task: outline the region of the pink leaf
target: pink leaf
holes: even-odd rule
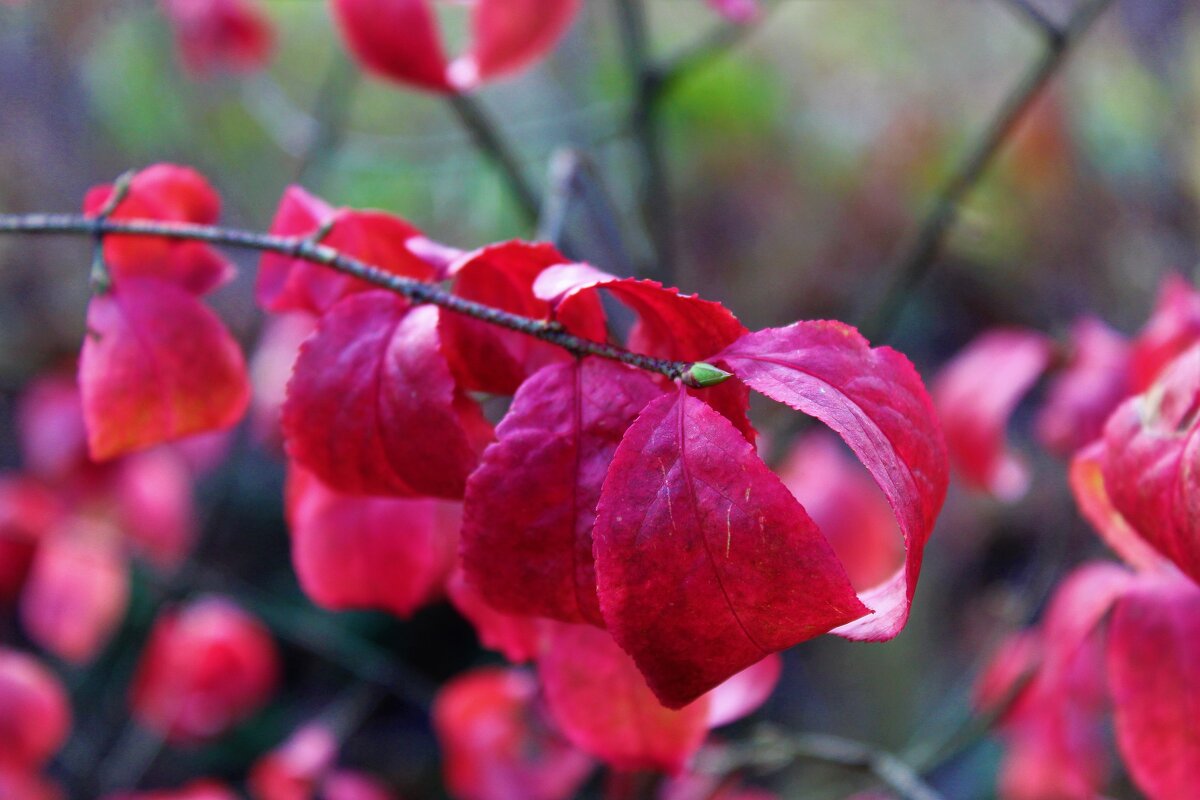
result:
[[[1104,484],[1102,465],[1107,459],[1104,442],[1097,441],[1077,453],[1069,468],[1069,480],[1072,491],[1082,516],[1089,521],[1108,546],[1129,565],[1139,570],[1159,571],[1170,564],[1137,533],[1113,506]]]
[[[468,473],[474,469],[488,431],[477,405],[459,392],[441,351],[437,333],[439,311],[431,306],[409,310],[406,302],[385,291],[371,291],[344,298],[321,319],[317,332],[304,343],[289,386],[282,419],[289,454],[332,488],[351,494],[400,495],[418,494],[451,499],[462,498]]]
[[[944,430],[950,457],[956,471],[967,487],[988,492],[1003,500],[1014,500],[1026,492],[1029,480],[1027,468],[1017,456],[1006,450],[1005,438],[1007,425],[1020,400],[1048,367],[1053,353],[1053,342],[1037,332],[1015,329],[996,329],[982,335],[973,341],[940,372],[933,387],[933,395]]]
[[[740,24],[745,24],[755,21],[761,12],[757,0],[708,0],[709,5],[732,22]]]
[[[567,738],[580,748],[618,769],[655,769],[673,773],[681,771],[703,742],[708,728],[709,702],[707,697],[675,711],[662,707],[636,666],[605,631],[586,625],[556,625],[537,666],[551,713]]]
[[[88,309],[88,330],[80,358],[79,381],[91,455],[96,461],[204,431],[230,427],[240,419],[249,401],[248,381],[241,351],[217,317],[190,294],[171,284],[153,278],[128,279],[92,299]]]
[[[314,721],[298,729],[283,743],[256,761],[252,767],[247,782],[251,795],[256,800],[307,800],[314,797],[318,785],[327,772],[332,768],[339,749],[337,738],[327,725]]]
[[[327,487],[313,476],[293,467],[288,492],[293,564],[304,591],[318,606],[333,610],[358,609],[381,609],[405,618],[438,595],[456,560],[460,512],[458,504],[426,499],[404,499],[343,495]]]
[[[1072,353],[1064,370],[1050,381],[1045,403],[1037,417],[1037,435],[1049,450],[1063,457],[1068,457],[1077,450],[1100,437],[1106,420],[1116,406],[1130,393],[1130,348],[1124,338],[1097,319],[1089,317],[1076,322],[1072,330]]]
[[[522,385],[497,432],[498,441],[486,451],[481,463],[468,482],[463,533],[463,560],[468,577],[492,606],[507,612],[545,616],[568,621],[601,624],[592,551],[592,531],[602,484],[622,435],[645,405],[663,391],[643,372],[601,359],[590,358],[544,368]]]
[[[471,24],[473,37],[470,50],[450,64],[448,74],[450,82],[461,91],[469,91],[481,83],[520,70],[549,51],[563,35],[581,6],[581,0],[479,0],[474,7]]]
[[[273,44],[273,32],[262,10],[248,0],[164,0],[164,10],[174,30],[177,45],[185,68],[195,77],[203,78],[217,71],[241,73],[255,71],[267,65]]]
[[[740,719],[752,713],[762,706],[771,695],[780,679],[783,663],[782,658],[777,654],[772,654],[736,674],[715,688],[708,694],[709,704],[707,724],[710,728],[720,727]]]
[[[565,742],[541,714],[537,683],[527,671],[486,668],[472,671],[444,683],[433,706],[433,724],[443,751],[446,786],[453,796],[467,800],[506,800],[519,797],[531,800],[561,800],[573,796],[592,769],[591,759]]]
[[[74,664],[90,663],[108,642],[125,614],[129,597],[128,563],[116,540],[117,532],[83,520],[76,520],[67,528],[47,538],[39,546],[21,602],[21,617],[28,636],[45,649]]]
[[[103,253],[107,268],[118,283],[130,278],[151,277],[171,282],[194,294],[205,294],[233,277],[235,271],[232,265],[210,246],[200,242],[154,237],[113,234],[105,236]],[[192,168],[160,163],[141,170],[133,178],[124,197],[109,217],[114,221],[140,219],[168,222],[183,222],[209,225],[218,222],[221,199],[206,179]],[[107,205],[113,190],[112,184],[91,188],[84,201],[84,213],[95,217]]]
[[[903,534],[906,551],[905,565],[892,579],[862,594],[862,603],[875,612],[834,632],[852,639],[883,640],[893,637],[904,627],[920,571],[924,547],[945,497],[948,479],[945,447],[932,404],[915,369],[904,356],[888,347],[872,348],[853,328],[838,322],[800,322],[786,328],[763,330],[743,337],[717,357],[752,388],[799,411],[817,417],[839,434],[864,464],[889,501]]]
[[[679,708],[765,656],[862,616],[868,609],[859,602],[837,558],[807,514],[731,423],[704,403],[681,391],[659,397],[648,405],[623,437],[604,483],[593,536],[599,597],[604,618],[618,643],[631,654],[657,696],[669,707]]]
[[[1147,392],[1123,403],[1113,414],[1105,428],[1105,446],[1102,467],[1104,484],[1113,506],[1144,540],[1191,578],[1200,582],[1200,463],[1200,355],[1200,346],[1195,346],[1174,361]]]
[[[1162,581],[1144,584],[1118,601],[1109,631],[1108,670],[1115,708],[1115,725],[1120,753],[1135,783],[1151,800],[1188,800],[1196,795],[1196,778],[1200,773],[1200,737],[1196,736],[1200,714],[1200,588],[1183,581]]]
[[[147,558],[160,569],[169,571],[179,566],[189,553],[195,536],[195,509],[193,501],[191,472],[178,454],[165,447],[128,456],[118,463],[112,488],[121,527],[134,551]]]

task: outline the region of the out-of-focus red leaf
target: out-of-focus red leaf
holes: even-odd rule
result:
[[[379,781],[373,777],[359,772],[348,770],[333,770],[322,783],[321,800],[394,800],[395,796]]]
[[[293,467],[289,483],[288,500],[293,564],[303,589],[313,602],[326,609],[381,609],[405,618],[438,596],[456,560],[461,511],[459,504],[437,500],[343,495],[331,489],[310,474]]]
[[[467,476],[474,468],[488,430],[478,406],[457,388],[441,350],[437,332],[439,310],[431,307],[413,308],[387,291],[372,291],[345,298],[323,317],[315,334],[304,343],[290,383],[282,420],[289,455],[331,487],[345,493],[384,495],[424,495],[453,499],[462,498]]]
[[[649,401],[663,390],[642,371],[600,359],[591,358],[546,367],[522,385],[497,432],[498,441],[486,451],[479,468],[470,476],[464,508],[463,559],[467,576],[491,605],[503,611],[602,625],[592,552],[592,532],[602,484],[623,433]]]
[[[782,671],[782,658],[777,654],[772,654],[728,679],[708,693],[709,704],[707,724],[710,729],[731,723],[752,713],[764,704],[777,685]]]
[[[60,786],[43,776],[23,769],[14,769],[0,764],[0,796],[8,800],[63,800],[66,796]]]
[[[0,769],[9,769],[34,771],[42,767],[65,742],[71,726],[71,710],[66,692],[58,678],[40,662],[30,655],[0,646]],[[1,797],[11,796],[0,792]]]
[[[88,307],[88,330],[80,358],[79,381],[91,458],[100,460],[197,433],[230,427],[240,419],[249,402],[249,385],[241,350],[217,317],[194,297],[170,283],[150,278],[127,279],[107,293],[93,297]]]
[[[1109,547],[1128,564],[1139,570],[1160,571],[1169,562],[1144,540],[1113,506],[1104,484],[1102,465],[1106,459],[1104,441],[1097,441],[1078,452],[1072,461],[1069,470],[1069,479],[1071,488],[1082,516],[1089,521]]]
[[[482,83],[520,70],[550,50],[563,35],[581,6],[581,0],[480,0],[475,5],[471,20],[472,38],[470,50],[450,63],[447,74],[449,80],[459,91],[470,91]]]
[[[69,478],[88,466],[87,439],[79,390],[74,374],[53,372],[36,378],[25,389],[18,404],[16,418],[24,471],[48,482],[58,482]]]
[[[548,268],[540,275],[534,285],[534,294],[554,304],[556,319],[575,335],[600,341],[605,339],[596,296],[603,289],[636,314],[637,320],[628,337],[629,350],[664,359],[692,362],[708,358],[745,334],[746,330],[731,312],[720,304],[691,295],[683,295],[654,281],[614,277],[584,264],[572,264]],[[739,380],[728,380],[716,387],[691,391],[734,423],[749,442],[754,443],[756,434],[747,417],[749,392]]]
[[[1177,274],[1171,274],[1162,282],[1156,306],[1149,320],[1132,342],[1132,391],[1141,392],[1149,388],[1172,361],[1200,339],[1200,294],[1187,281]]]
[[[792,447],[779,473],[784,483],[800,502],[838,555],[853,585],[859,590],[878,585],[892,576],[904,560],[903,543],[896,520],[886,499],[864,470],[849,457],[831,434],[821,431],[814,431],[799,438]]]
[[[316,329],[316,319],[307,313],[287,313],[271,316],[265,325],[256,350],[250,362],[250,376],[253,387],[251,421],[255,438],[276,448],[282,445],[281,418],[282,408],[286,398],[286,388],[302,343]]]
[[[256,761],[250,772],[247,784],[253,800],[312,800],[318,786],[327,772],[332,768],[339,749],[338,741],[328,727],[320,723],[311,723],[298,729],[285,742]]]
[[[332,0],[337,21],[351,52],[368,69],[381,77],[433,91],[448,92],[453,91],[446,74],[446,61],[434,14],[428,0]]]
[[[1195,796],[1200,766],[1200,738],[1197,734],[1200,717],[1200,587],[1182,580],[1172,581],[1162,580],[1144,583],[1124,596],[1117,604],[1109,630],[1108,673],[1114,699],[1117,740],[1124,763],[1139,789],[1153,800],[1187,800]]]
[[[224,784],[214,780],[202,779],[190,783],[180,789],[172,790],[159,790],[144,792],[120,792],[104,796],[106,800],[239,800],[239,796]]]
[[[21,619],[28,636],[40,646],[69,662],[83,664],[90,662],[108,642],[124,615],[129,599],[128,562],[119,545],[117,532],[103,525],[77,518],[46,538],[39,545],[21,600]]]
[[[321,243],[342,253],[393,274],[421,280],[433,280],[435,269],[408,247],[410,242],[423,238],[416,228],[401,218],[379,211],[363,211],[345,208],[334,209],[322,200],[294,184],[285,191],[270,230],[273,235],[295,237],[313,236],[326,227]],[[275,253],[264,253],[261,259],[255,294],[263,307],[274,312],[301,311],[320,315],[325,312],[344,296],[377,287],[325,266]]]
[[[445,783],[452,796],[465,800],[506,800],[517,797],[533,800],[564,800],[574,794],[592,769],[592,760],[569,744],[550,726],[538,702],[538,684],[530,673],[513,669],[484,668],[472,671],[446,682],[439,692],[433,707],[433,725],[443,750]]]
[[[261,69],[268,63],[273,45],[273,31],[263,11],[250,0],[163,0],[163,8],[172,26],[182,62],[187,71],[195,77],[203,78],[217,72],[247,73]]]
[[[618,769],[654,769],[674,773],[680,771],[700,746],[708,729],[710,699],[706,697],[674,711],[663,707],[632,660],[605,631],[591,626],[556,624],[538,661],[538,671],[550,710],[566,737],[579,747]]]
[[[667,394],[650,403],[622,438],[603,487],[593,536],[599,598],[604,619],[617,642],[632,655],[656,695],[667,707],[680,708],[767,655],[869,613],[857,597],[837,557],[797,501],[729,421],[701,401],[681,391]]]
[[[174,570],[190,552],[195,536],[195,509],[193,501],[191,472],[177,453],[164,447],[128,456],[119,462],[112,489],[117,505],[119,522],[128,542],[135,551],[163,570]]]
[[[1026,707],[1031,700],[1030,684],[1041,663],[1042,651],[1040,631],[1031,630],[1018,632],[1005,639],[997,649],[976,682],[973,695],[973,702],[976,708],[985,713],[999,713],[998,725],[1003,726],[1012,719],[1029,713]]]
[[[200,242],[154,237],[112,234],[105,236],[103,252],[106,266],[117,282],[131,278],[152,277],[173,283],[194,294],[205,294],[233,277],[235,271],[232,264],[211,247]],[[220,212],[220,197],[205,178],[193,169],[161,162],[141,170],[132,179],[125,196],[109,216],[113,221],[139,219],[212,225],[217,222]],[[96,216],[107,205],[114,187],[108,184],[92,188],[84,198],[85,215]],[[195,5],[196,0],[178,0]]]
[[[1077,450],[1100,437],[1106,420],[1116,406],[1130,393],[1130,347],[1122,336],[1097,319],[1088,317],[1075,322],[1072,332],[1072,353],[1064,370],[1049,382],[1045,403],[1039,413],[1036,424],[1039,438],[1048,449],[1062,457],[1068,457]]]
[[[480,643],[486,648],[500,652],[511,662],[519,664],[530,661],[537,655],[544,625],[543,620],[529,616],[509,614],[497,610],[488,604],[476,589],[467,582],[461,570],[456,570],[447,581],[446,590],[453,605],[474,627]]]
[[[1002,720],[1002,731],[1010,746],[1000,773],[1000,796],[1020,800],[1043,800],[1050,797],[1072,800],[1090,800],[1103,788],[1110,768],[1109,750],[1104,735],[1104,717],[1108,708],[1101,621],[1133,584],[1133,574],[1115,564],[1095,562],[1074,571],[1057,590],[1037,636],[1036,652],[1006,654],[1013,663],[996,665],[984,677],[994,685],[982,684],[979,692],[1009,690],[1000,680],[1034,665],[1034,676]],[[1035,662],[1021,664],[1023,658]],[[1010,675],[998,673],[1005,668]]]
[[[1125,402],[1115,411],[1106,426],[1101,466],[1104,486],[1113,506],[1141,537],[1195,581],[1200,581],[1200,408],[1200,345],[1178,357],[1146,392]]]
[[[447,313],[440,317],[439,328],[448,361],[460,385],[469,390],[511,395],[524,379],[544,366],[571,357],[563,349],[521,333],[506,330],[461,314]],[[537,275],[548,267],[568,260],[551,244],[511,241],[485,247],[464,256],[449,267],[454,295],[524,316],[541,319],[549,318],[552,309],[548,303],[534,296],[532,289]],[[598,306],[595,312],[603,319]]]
[[[36,482],[24,478],[0,477],[0,605],[14,600],[24,585],[40,540],[57,525],[63,512],[57,496]]]
[[[933,386],[933,395],[944,430],[951,463],[966,487],[988,492],[1002,500],[1014,500],[1026,492],[1029,479],[1028,470],[1022,461],[1005,447],[1006,429],[1010,418],[1021,399],[1049,366],[1053,353],[1053,342],[1038,332],[1018,329],[996,329],[979,336],[941,370]]]
[[[231,602],[218,597],[205,597],[164,613],[156,621],[139,662],[130,696],[133,718],[177,745],[214,739],[253,714],[268,701],[278,681],[279,660],[275,645],[266,627]]]
[[[862,604],[875,612],[833,631],[850,639],[885,640],[895,636],[905,625],[920,571],[924,548],[946,495],[948,479],[946,448],[931,401],[917,372],[904,356],[888,347],[872,348],[854,328],[838,322],[815,321],[748,334],[716,357],[755,390],[821,420],[842,437],[874,478],[893,509],[903,535],[906,552],[904,567],[886,582],[861,593]]]

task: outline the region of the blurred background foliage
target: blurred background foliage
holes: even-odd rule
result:
[[[1045,46],[1040,35],[1003,0],[779,0],[732,48],[673,83],[662,108],[680,287],[728,305],[750,329],[808,318],[860,320],[887,284],[888,270],[930,209],[936,191],[981,135],[1001,101]],[[226,225],[265,231],[284,187],[295,180],[338,205],[382,208],[404,216],[432,237],[463,248],[531,234],[496,170],[474,148],[445,101],[357,75],[320,0],[267,0],[278,38],[270,69],[254,76],[197,82],[182,72],[156,4],[137,0],[36,0],[22,8],[0,7],[0,208],[6,211],[75,210],[87,188],[132,167],[168,160],[202,170],[222,193]],[[402,623],[379,614],[326,614],[307,604],[291,576],[281,504],[282,467],[270,453],[236,447],[233,461],[200,488],[210,511],[192,582],[165,586],[140,572],[123,632],[93,669],[72,674],[79,733],[61,759],[61,770],[145,772],[151,786],[202,773],[240,778],[249,762],[364,672],[404,682],[409,702],[387,697],[348,746],[347,759],[384,774],[409,797],[438,796],[437,755],[420,702],[432,686],[471,664],[492,661],[449,607],[433,607]],[[1077,314],[1093,312],[1128,333],[1146,317],[1160,278],[1173,269],[1189,275],[1197,262],[1197,198],[1200,191],[1200,7],[1186,0],[1121,0],[1098,22],[966,201],[943,255],[908,300],[889,341],[911,356],[926,377],[979,330],[1002,322],[1062,333]],[[1101,548],[1064,499],[1063,467],[1041,456],[1030,496],[1013,508],[953,491],[930,547],[911,626],[886,647],[823,639],[791,650],[785,680],[762,716],[789,728],[842,734],[903,752],[938,741],[966,715],[970,681],[991,644],[1036,611],[1056,576]],[[542,186],[553,154],[566,145],[586,154],[613,210],[612,225],[599,229],[578,209],[570,218],[582,258],[624,275],[652,253],[637,210],[638,160],[628,123],[631,89],[611,0],[591,0],[562,47],[538,69],[480,91],[478,98],[511,142],[528,177]],[[229,591],[267,619],[287,645],[287,690],[253,723],[218,745],[195,751],[161,751],[124,724],[124,680],[158,602],[209,588]],[[0,239],[0,462],[17,469],[11,404],[29,378],[72,357],[83,334],[90,246],[81,240]],[[668,57],[706,36],[718,20],[697,0],[648,0],[653,53]],[[997,751],[985,744],[941,766],[932,778],[952,798],[990,797]],[[262,318],[252,302],[253,258],[242,253],[242,275],[215,298],[223,316],[250,349]],[[856,786],[845,774],[808,766],[777,778],[786,797],[817,790],[843,796]],[[1072,3],[1046,1],[1047,16],[1065,20]],[[6,618],[0,635],[20,642],[20,631]]]

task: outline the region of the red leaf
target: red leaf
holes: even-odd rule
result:
[[[88,311],[88,330],[80,358],[79,381],[91,455],[96,461],[203,431],[226,428],[238,422],[250,399],[248,382],[241,350],[215,315],[187,292],[161,280],[141,278],[127,280],[91,300]]]
[[[208,596],[161,615],[154,625],[138,665],[131,691],[132,714],[141,724],[177,744],[196,742],[216,738],[257,711],[269,698],[278,681],[279,663],[274,643],[267,629],[257,620],[222,598]]]
[[[990,493],[1002,500],[1014,500],[1025,493],[1029,481],[1028,469],[1016,455],[1006,450],[1005,433],[1009,420],[1020,400],[1048,367],[1053,353],[1053,343],[1040,333],[1017,329],[996,329],[982,335],[973,341],[940,372],[933,387],[933,395],[944,430],[950,458],[965,486]]]
[[[317,320],[307,313],[286,313],[272,316],[266,320],[249,367],[253,390],[251,417],[251,428],[257,441],[270,445],[273,450],[282,447],[281,414],[287,391],[287,386],[302,344],[315,331]]]
[[[129,278],[152,277],[171,282],[194,294],[205,294],[233,277],[235,271],[232,265],[211,247],[200,242],[154,237],[112,234],[105,236],[103,251],[106,265],[118,284]],[[109,217],[113,220],[141,219],[202,224],[216,224],[220,213],[220,197],[201,174],[189,168],[162,163],[145,168],[134,176],[123,199]],[[84,208],[85,215],[96,217],[112,197],[113,185],[94,186],[85,197]]]
[[[1132,348],[1132,389],[1137,392],[1145,391],[1172,361],[1195,343],[1200,336],[1200,294],[1184,278],[1172,273],[1162,282],[1156,306],[1150,318],[1134,340]]]
[[[550,267],[540,275],[534,285],[535,294],[553,303],[556,317],[571,333],[598,341],[605,340],[603,322],[597,300],[600,289],[607,291],[637,315],[637,321],[629,335],[627,344],[630,350],[659,358],[692,362],[708,358],[747,332],[731,312],[720,304],[691,295],[681,295],[677,290],[649,280],[619,279],[583,264]],[[740,381],[729,380],[719,386],[695,391],[696,395],[731,420],[751,443],[757,435],[747,417],[749,392]]]
[[[133,550],[161,569],[169,571],[179,566],[189,553],[195,537],[195,509],[193,501],[191,472],[177,453],[164,447],[123,458],[118,464],[112,489],[121,528]]]
[[[1076,322],[1072,330],[1072,355],[1064,370],[1049,382],[1045,403],[1038,415],[1037,430],[1039,438],[1048,449],[1062,457],[1068,456],[1101,436],[1105,422],[1115,407],[1130,393],[1130,348],[1124,338],[1097,319],[1088,317]]]
[[[552,49],[565,32],[581,6],[580,0],[481,0],[475,4],[471,25],[473,37],[470,50],[450,64],[448,74],[450,82],[460,91],[469,91],[483,82],[520,70]]]
[[[470,476],[464,508],[463,555],[465,573],[492,606],[503,611],[602,625],[592,553],[592,531],[602,484],[620,439],[642,408],[663,391],[643,372],[608,361],[591,358],[544,368],[522,385],[497,432],[498,441],[486,451],[479,468]]]
[[[1141,585],[1118,601],[1109,630],[1108,671],[1114,700],[1117,741],[1124,761],[1137,786],[1152,800],[1187,800],[1195,796],[1197,776],[1200,772],[1200,737],[1196,736],[1200,714],[1200,588],[1183,581],[1163,581]]]
[[[455,570],[447,581],[446,590],[453,605],[472,625],[482,646],[502,653],[507,660],[516,664],[531,661],[537,654],[545,621],[534,617],[508,614],[494,609],[486,602],[476,589],[467,582],[461,570]]]
[[[20,399],[16,416],[23,465],[26,472],[50,482],[64,481],[91,467],[87,450],[87,435],[78,385],[74,374],[53,372],[38,377],[27,386]]]
[[[261,69],[267,64],[273,44],[273,31],[261,9],[247,0],[164,0],[164,9],[171,24],[184,66],[193,76],[202,78],[218,71],[243,73]]]
[[[316,478],[294,467],[289,480],[288,499],[292,560],[302,587],[313,603],[331,610],[360,609],[381,609],[405,618],[438,595],[456,560],[460,512],[458,504],[426,499],[400,499],[344,495],[328,488]]]
[[[654,769],[674,773],[680,771],[700,746],[708,731],[709,699],[705,697],[674,711],[661,706],[632,660],[614,642],[607,632],[587,625],[556,625],[537,666],[550,710],[566,737],[577,746],[619,769]]]
[[[441,688],[433,706],[433,724],[444,754],[445,783],[452,796],[469,800],[507,800],[518,797],[533,800],[563,800],[574,795],[591,770],[591,760],[565,742],[540,714],[537,683],[527,671],[483,668],[455,677]]]
[[[802,505],[834,550],[856,589],[860,590],[877,585],[894,575],[904,560],[904,548],[896,520],[886,499],[862,467],[852,460],[841,444],[828,431],[814,431],[797,439],[779,471],[780,478]]]
[[[333,7],[337,21],[352,53],[366,68],[382,77],[432,91],[453,92],[446,74],[447,66],[434,16],[428,0],[334,0]]]
[[[453,499],[462,497],[468,473],[475,467],[487,429],[478,407],[458,390],[440,348],[437,332],[438,310],[429,306],[409,310],[406,302],[385,291],[373,291],[346,297],[321,319],[317,332],[304,343],[290,383],[282,420],[289,454],[335,490],[353,494],[398,495],[418,494]]]
[[[837,558],[803,509],[729,421],[695,398],[678,391],[650,402],[622,439],[603,487],[593,536],[599,597],[604,618],[617,642],[631,654],[657,696],[669,707],[679,708],[763,657],[855,619],[869,611],[858,600]]]
[[[89,663],[108,642],[125,614],[129,597],[128,564],[116,538],[117,532],[81,519],[70,523],[71,527],[46,538],[39,546],[21,601],[21,618],[27,634],[43,648],[74,664]]]
[[[258,800],[309,800],[315,796],[317,787],[324,775],[331,769],[338,754],[339,744],[333,733],[322,723],[310,723],[298,729],[283,743],[256,761],[251,769],[247,783],[251,796]]]
[[[270,230],[272,234],[291,237],[313,236],[324,225],[330,226],[320,242],[346,255],[391,273],[420,280],[433,280],[436,271],[408,247],[410,242],[423,238],[418,230],[406,221],[383,212],[331,208],[327,203],[298,186],[290,186],[285,192]],[[263,307],[273,312],[298,311],[323,314],[345,295],[377,288],[370,284],[322,265],[273,253],[266,253],[262,256],[256,287],[257,298]]]
[[[0,646],[0,768],[35,771],[43,766],[65,742],[71,726],[71,711],[66,691],[56,676],[33,656]],[[0,796],[9,797],[4,792],[0,783]]]
[[[334,770],[326,778],[322,785],[320,797],[324,800],[394,800],[394,795],[390,792],[376,779],[363,773],[347,770]]]
[[[450,366],[461,386],[468,390],[512,395],[524,379],[546,365],[570,358],[563,349],[521,333],[506,330],[461,314],[447,313],[440,317],[439,331]],[[546,268],[567,261],[552,245],[513,241],[486,247],[468,254],[450,266],[454,295],[507,311],[538,319],[549,319],[551,308],[548,303],[535,297],[532,290],[535,278]],[[602,315],[597,304],[596,313]]]
[[[239,796],[223,784],[211,779],[202,779],[191,782],[180,789],[130,793],[119,793],[105,796],[105,800],[238,800]]]
[[[0,605],[8,603],[15,599],[25,583],[35,555],[38,543],[59,522],[62,512],[59,499],[56,495],[35,482],[27,479],[0,477]]]
[[[1200,463],[1200,345],[1178,357],[1147,392],[1125,402],[1115,411],[1106,426],[1102,469],[1104,484],[1113,506],[1142,538],[1194,580],[1200,580]]]
[[[873,348],[852,328],[840,322],[800,322],[786,328],[763,330],[743,337],[717,357],[752,388],[799,411],[816,417],[840,435],[870,472],[891,505],[905,540],[906,564],[891,580],[863,593],[862,602],[875,613],[833,632],[853,639],[882,640],[893,637],[904,627],[920,571],[924,547],[945,497],[948,479],[945,447],[932,404],[915,369],[904,356],[888,347]]]
[[[1098,441],[1079,452],[1072,461],[1069,470],[1070,485],[1081,514],[1098,532],[1107,545],[1128,564],[1139,570],[1157,571],[1169,567],[1169,563],[1138,534],[1112,505],[1104,484],[1102,465],[1106,459],[1104,441]]]

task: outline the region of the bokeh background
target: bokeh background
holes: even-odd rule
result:
[[[639,214],[639,160],[629,121],[631,86],[611,0],[591,0],[563,44],[538,68],[482,90],[476,97],[509,140],[528,179],[544,187],[554,156],[571,147],[592,163],[585,194],[567,219],[580,257],[618,275],[642,271],[727,305],[752,329],[814,317],[866,324],[941,188],[983,136],[1002,101],[1044,51],[1045,39],[1007,0],[785,0],[767,3],[763,19],[672,85],[660,107],[675,264],[665,271]],[[23,7],[0,6],[0,211],[76,211],[87,188],[131,168],[165,160],[195,166],[219,188],[228,226],[265,231],[284,188],[295,180],[338,205],[382,208],[407,218],[434,238],[464,248],[534,233],[514,205],[508,187],[443,100],[360,76],[346,55],[320,0],[268,0],[278,39],[266,72],[198,81],[183,71],[156,3],[127,0],[34,0]],[[229,461],[199,485],[205,531],[186,577],[168,581],[135,569],[132,606],[116,639],[89,669],[62,667],[76,707],[77,731],[51,770],[73,787],[168,786],[200,773],[238,780],[255,757],[370,675],[405,684],[398,692],[362,689],[372,710],[347,743],[345,761],[380,773],[406,797],[440,797],[438,754],[422,704],[446,677],[497,658],[477,648],[471,628],[443,603],[403,622],[379,613],[322,613],[302,597],[290,568],[282,509],[283,465],[270,448],[234,444]],[[1195,268],[1200,177],[1200,6],[1189,0],[1117,0],[1083,39],[964,202],[939,258],[910,292],[884,340],[910,355],[926,377],[977,333],[996,324],[1018,324],[1061,335],[1078,314],[1093,312],[1128,333],[1144,321],[1162,276]],[[929,549],[912,623],[894,643],[870,646],[826,638],[790,650],[784,682],[762,713],[721,735],[736,740],[767,719],[789,730],[835,733],[910,755],[937,748],[969,716],[970,683],[998,638],[1036,615],[1056,577],[1102,549],[1067,499],[1063,466],[1029,446],[1034,476],[1030,495],[1010,506],[954,488]],[[125,686],[146,629],[161,603],[212,590],[230,593],[270,623],[286,652],[285,687],[262,714],[216,745],[192,750],[165,748],[126,721]],[[0,467],[20,470],[12,408],[30,378],[73,359],[83,335],[90,248],[85,240],[0,238]],[[699,0],[648,0],[652,52],[667,59],[703,40],[723,23]],[[939,764],[929,777],[950,798],[990,797],[999,749],[982,739]],[[865,777],[802,762],[761,778],[785,796],[848,796]],[[250,351],[263,321],[252,299],[254,258],[235,252],[242,275],[218,293],[214,305]],[[778,457],[787,441],[788,415],[764,411],[759,423]],[[0,641],[27,645],[12,611],[0,608]],[[1056,21],[1069,17],[1070,0],[1031,0]],[[1018,412],[1015,437],[1029,440],[1030,414]]]

